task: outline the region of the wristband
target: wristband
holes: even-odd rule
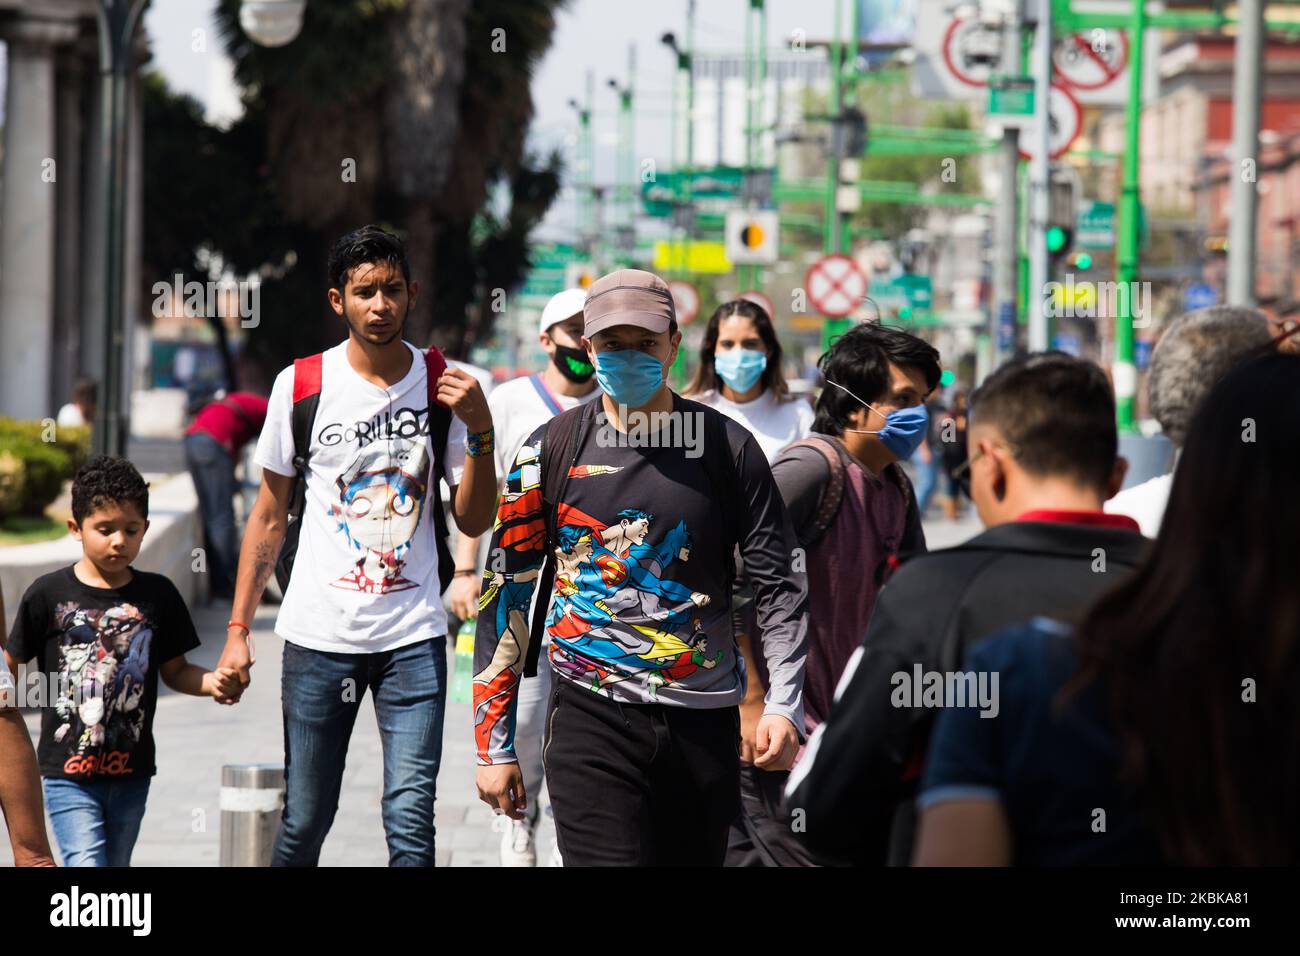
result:
[[[455,569],[453,577],[466,576],[477,576],[478,573],[476,569],[471,568],[469,569]]]
[[[466,452],[469,457],[479,457],[493,453],[495,447],[494,438],[494,428],[490,428],[482,432],[468,433],[466,437]]]
[[[248,625],[241,621],[231,619],[227,623],[227,628],[234,626],[242,628],[247,634],[252,632]]]

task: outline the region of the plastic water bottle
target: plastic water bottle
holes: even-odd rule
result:
[[[473,619],[462,622],[456,637],[452,684],[451,685],[451,701],[458,703],[467,703],[472,701],[472,686],[474,655],[474,642],[476,623]]]

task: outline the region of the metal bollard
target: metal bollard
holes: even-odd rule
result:
[[[270,865],[273,845],[280,823],[285,790],[284,766],[279,764],[223,765],[219,805],[221,813],[220,867],[266,867]]]

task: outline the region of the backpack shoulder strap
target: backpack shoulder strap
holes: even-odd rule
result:
[[[290,505],[290,515],[296,518],[301,515],[305,499],[305,482],[310,451],[310,440],[319,403],[322,385],[322,352],[294,360],[291,424],[294,441],[294,452],[293,463],[298,476],[298,480]]]
[[[838,448],[829,440],[816,436],[810,436],[791,443],[785,450],[800,447],[813,448],[821,454],[829,466],[830,476],[820,496],[817,510],[810,526],[797,530],[802,545],[809,546],[819,540],[833,521],[842,503],[846,471]]]
[[[550,420],[544,427],[540,448],[540,471],[542,506],[546,530],[545,559],[537,580],[536,597],[530,629],[530,637],[525,664],[525,677],[535,676],[553,587],[554,572],[554,543],[557,538],[559,505],[562,500],[570,469],[579,453],[582,440],[593,416],[597,399],[585,403]]]

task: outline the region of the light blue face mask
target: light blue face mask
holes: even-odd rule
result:
[[[733,349],[716,353],[714,359],[715,370],[720,378],[734,391],[743,393],[750,389],[759,381],[767,366],[767,356],[765,352],[747,349]]]
[[[894,410],[885,415],[885,427],[879,430],[845,429],[856,433],[878,434],[883,445],[899,460],[909,460],[924,439],[928,424],[928,410],[923,403],[916,406]],[[842,390],[869,408],[883,414],[880,410],[837,383],[827,380],[827,384]]]
[[[629,408],[638,408],[646,404],[658,391],[663,383],[663,365],[659,360],[644,352],[634,349],[621,349],[596,353],[595,374],[598,384],[613,401]]]

